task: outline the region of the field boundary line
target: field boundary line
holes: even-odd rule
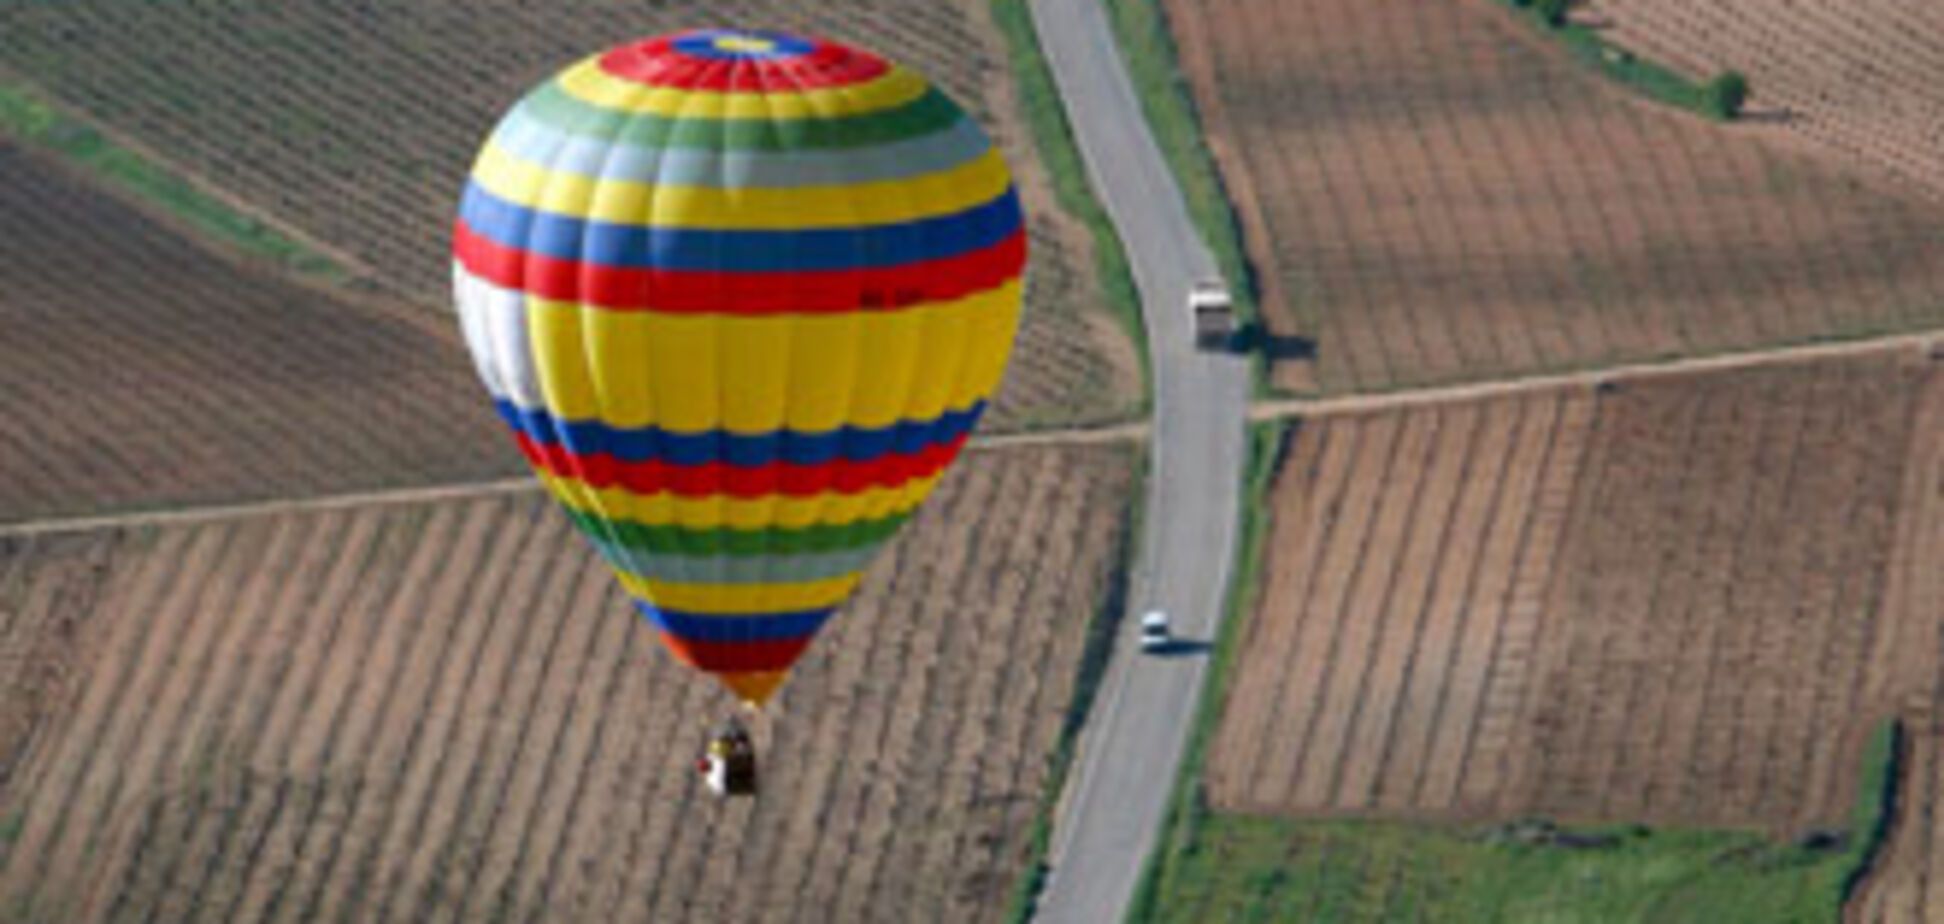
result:
[[[63,97],[48,86],[0,64],[0,80],[29,89],[62,118],[82,124],[108,142],[137,157],[240,216],[260,222],[291,241],[337,263],[348,279],[371,280],[381,276],[371,264],[267,209],[240,196],[201,171],[190,168]],[[70,169],[78,168],[93,186],[147,214],[159,218],[171,228],[187,232],[188,237],[222,254],[245,253],[246,257],[256,258],[235,242],[203,231],[162,203],[130,186],[100,177],[63,152],[35,145]],[[311,275],[294,271],[293,276]]]
[[[133,511],[96,515],[0,523],[0,539],[29,537],[121,527],[195,524],[281,513],[314,512],[373,506],[396,505],[539,491],[542,487],[530,474],[503,479],[364,491],[299,498]],[[966,452],[983,452],[1025,447],[1097,445],[1145,440],[1150,429],[1146,420],[1095,427],[1003,434],[973,439],[966,444]]]
[[[1256,402],[1249,408],[1248,419],[1257,422],[1297,417],[1318,417],[1390,410],[1531,394],[1561,389],[1679,377],[1698,373],[1738,371],[1861,356],[1904,349],[1944,353],[1944,330],[1930,329],[1847,340],[1732,352],[1710,356],[1626,363],[1565,373],[1545,374],[1384,392],[1323,397],[1295,397]]]

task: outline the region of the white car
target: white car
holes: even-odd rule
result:
[[[1142,616],[1140,628],[1140,644],[1144,652],[1155,652],[1167,649],[1172,643],[1169,618],[1165,612],[1160,610],[1149,610]]]

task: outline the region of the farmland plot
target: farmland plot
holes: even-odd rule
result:
[[[283,497],[514,474],[525,469],[496,420],[452,326],[385,303],[308,288],[261,266],[236,264],[175,233],[164,224],[72,178],[62,169],[0,141],[0,358],[0,413],[9,422],[0,435],[0,522],[113,508]]]
[[[1029,220],[1032,260],[1018,356],[989,419],[1000,428],[1115,419],[1130,413],[1139,391],[1139,364],[1128,338],[1103,306],[1087,232],[1055,204],[1033,144],[1020,123],[1004,47],[982,1],[875,0],[834,5],[755,0],[732,2],[526,4],[509,0],[458,2],[126,3],[89,1],[56,5],[10,4],[0,8],[0,66],[190,173],[352,256],[368,283],[432,307],[447,301],[450,223],[466,168],[499,114],[536,82],[589,53],[641,36],[684,27],[731,24],[816,32],[865,46],[926,72],[991,130],[1018,174]]]
[[[0,564],[0,656],[43,665],[32,698],[9,694],[0,732],[0,812],[13,834],[0,842],[0,915],[27,920],[886,920],[994,920],[1019,872],[1086,630],[1119,566],[1114,557],[1133,466],[1123,449],[1036,449],[972,454],[870,576],[860,596],[818,642],[757,730],[766,754],[764,794],[726,804],[707,797],[690,765],[707,726],[734,707],[705,677],[676,667],[631,612],[601,565],[539,493],[216,521],[195,525],[12,540]]]
[[[1944,918],[1944,679],[1939,673],[1944,656],[1944,570],[1937,564],[1944,559],[1944,377],[1934,377],[1920,400],[1919,422],[1899,513],[1899,531],[1885,605],[1902,616],[1904,630],[1898,641],[1901,684],[1897,687],[1904,738],[1899,788],[1895,800],[1898,810],[1886,849],[1848,911],[1848,920],[1873,924],[1919,924]]]
[[[1938,139],[1944,128],[1944,8],[1911,0],[1853,0],[1840,4],[1797,4],[1782,0],[1732,0],[1703,4],[1666,0],[1598,0],[1587,5],[1584,15],[1609,26],[1614,40],[1703,81],[1729,68],[1746,74],[1752,91],[1748,131],[1800,139],[1838,161],[1883,172],[1898,189],[1915,190],[1944,201],[1944,162],[1937,157]]]
[[[1944,207],[1879,189],[1813,156],[1630,98],[1566,58],[1563,52],[1487,0],[1421,4],[1318,0],[1164,0],[1187,76],[1260,279],[1271,333],[1315,340],[1315,362],[1284,362],[1274,372],[1278,386],[1374,389],[1749,348],[1767,344],[1939,324],[1944,318]]]
[[[1899,652],[1937,614],[1885,603],[1907,447],[1936,420],[1919,423],[1918,384],[1937,378],[1925,360],[1903,350],[1851,360],[1710,375],[1646,377],[1603,391],[1571,391],[1319,420],[1297,430],[1275,484],[1266,574],[1212,746],[1206,783],[1217,809],[1314,815],[1354,813],[1420,817],[1545,817],[1765,828],[1785,833],[1844,822],[1853,803],[1861,744],[1924,669]]]

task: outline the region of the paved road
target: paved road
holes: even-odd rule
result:
[[[1135,612],[1154,606],[1169,611],[1181,636],[1212,641],[1217,628],[1231,564],[1245,446],[1244,415],[1249,393],[1248,367],[1240,358],[1197,353],[1192,347],[1184,300],[1190,280],[1215,273],[1215,264],[1189,220],[1182,197],[1150,133],[1097,0],[1030,0],[1033,18],[1097,193],[1126,245],[1142,299],[1155,381],[1154,420],[1144,533],[1130,601]],[[1080,753],[1055,828],[1051,877],[1039,908],[1039,921],[1105,924],[1121,920],[1160,825],[1193,717],[1207,661],[1201,654],[1163,658],[1140,656],[1133,641],[1136,619],[1128,619],[1080,743]]]

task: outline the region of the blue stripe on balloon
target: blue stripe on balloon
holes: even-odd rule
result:
[[[499,198],[470,181],[461,200],[460,218],[473,232],[502,246],[548,257],[612,267],[705,272],[791,272],[883,268],[957,256],[997,245],[1018,231],[1022,220],[1016,190],[1010,186],[1001,196],[965,211],[915,221],[867,226],[785,231],[653,227],[586,220],[530,209]]]
[[[809,41],[787,33],[767,31],[699,30],[682,36],[671,43],[674,49],[688,55],[715,60],[792,58],[810,53],[816,47]],[[717,42],[724,40],[754,39],[770,42],[772,47],[763,51],[740,50],[718,47]]]
[[[762,641],[798,639],[813,635],[834,614],[834,607],[814,610],[729,616],[696,614],[664,609],[636,598],[635,606],[644,617],[658,628],[678,638],[714,642]]]
[[[542,410],[525,408],[503,398],[494,402],[502,418],[514,429],[540,445],[561,445],[576,455],[586,456],[606,452],[626,462],[660,461],[680,465],[697,465],[720,462],[741,466],[763,466],[779,461],[802,465],[818,465],[841,459],[852,462],[868,462],[891,454],[912,455],[929,446],[949,443],[972,430],[985,407],[985,401],[926,420],[907,420],[882,428],[845,427],[828,431],[775,430],[755,435],[719,430],[683,433],[655,427],[617,428],[598,421],[560,421]]]

